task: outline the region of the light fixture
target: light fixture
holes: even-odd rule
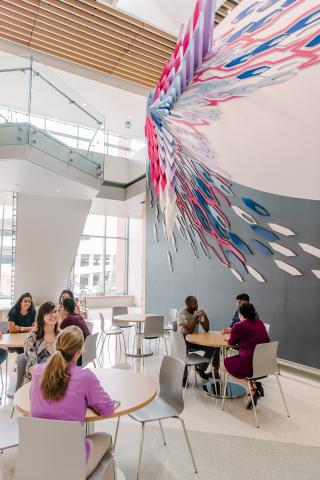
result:
[[[56,192],[59,193],[60,191],[60,189],[56,189]]]

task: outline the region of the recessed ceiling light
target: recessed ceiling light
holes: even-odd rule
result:
[[[56,192],[59,193],[60,191],[60,189],[56,189]]]

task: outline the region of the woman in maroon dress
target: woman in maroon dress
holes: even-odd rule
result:
[[[232,377],[245,387],[248,393],[250,400],[250,393],[248,390],[248,384],[246,378],[251,377],[253,373],[253,366],[252,361],[256,344],[266,343],[270,341],[269,337],[264,324],[259,318],[253,305],[250,302],[241,304],[239,311],[240,322],[236,323],[232,328],[230,337],[228,341],[229,345],[239,346],[239,354],[234,356],[228,357],[224,360],[224,365],[222,368]],[[255,406],[259,395],[256,384],[252,382],[251,387]],[[252,407],[251,401],[248,401],[247,409]]]

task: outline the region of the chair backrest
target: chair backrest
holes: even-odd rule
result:
[[[257,344],[254,351],[253,360],[253,373],[252,378],[257,378],[273,374],[278,373],[277,353],[279,341]]]
[[[84,367],[90,363],[94,362],[96,360],[97,354],[96,344],[99,333],[95,333],[95,334],[90,335],[85,339],[82,356],[82,366]]]
[[[159,398],[160,398],[174,407],[177,411],[177,416],[183,411],[184,407],[182,384],[185,366],[185,364],[180,359],[169,356],[164,356],[161,365],[159,377],[160,389],[159,394]]]
[[[144,330],[144,337],[146,338],[163,336],[164,334],[164,316],[147,316],[145,317]]]
[[[264,321],[264,325],[268,334],[269,334],[270,330],[270,324],[269,323],[265,323]]]
[[[168,313],[169,323],[172,327],[173,331],[177,331],[177,316],[178,310],[176,309],[169,309]]]
[[[89,321],[86,321],[86,324],[89,330],[89,331],[91,335],[94,327],[94,323]]]
[[[128,325],[129,322],[124,322],[117,320],[114,319],[115,316],[121,315],[128,314],[128,307],[126,306],[118,306],[116,307],[112,307],[112,325],[116,326],[120,326],[121,324],[126,325]]]
[[[23,378],[25,374],[27,362],[27,357],[24,353],[18,355],[16,360],[17,364],[17,377],[15,391],[16,391],[21,387],[23,382]]]
[[[7,333],[8,329],[8,321],[0,321],[0,329],[3,333]]]
[[[18,417],[19,429],[19,446],[14,480],[24,480],[28,479],[37,480],[43,480],[44,476],[47,480],[66,479],[72,479],[85,480],[85,472],[86,466],[83,428],[79,422],[49,420],[27,417]]]
[[[176,358],[180,359],[181,361],[185,362],[187,351],[186,343],[184,337],[182,333],[174,331],[171,332],[172,338],[171,351],[171,355]]]

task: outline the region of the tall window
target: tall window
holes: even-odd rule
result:
[[[71,276],[71,282],[82,289],[87,289],[90,295],[106,295],[127,294],[128,226],[128,219],[122,218],[99,215],[89,215],[81,239]]]
[[[14,267],[15,249],[16,227],[16,194],[7,192],[1,192],[0,195],[0,307],[7,307],[11,305],[13,296],[14,280]]]

